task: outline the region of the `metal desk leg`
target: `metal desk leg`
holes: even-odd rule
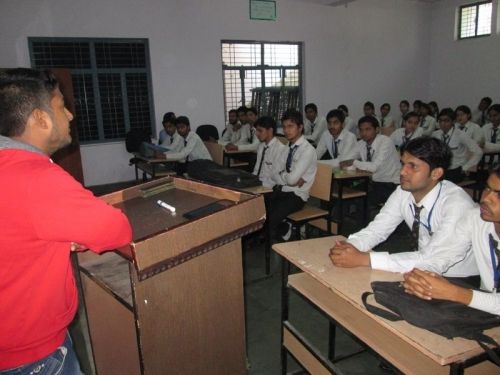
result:
[[[463,375],[464,373],[464,366],[460,363],[452,363],[450,367],[450,375]]]
[[[281,329],[281,375],[287,375],[287,351],[284,345],[283,329],[284,325],[283,323],[288,320],[289,314],[289,290],[287,286],[288,281],[288,277],[290,270],[290,263],[283,256],[282,261],[282,280],[281,303],[281,322],[282,320]]]
[[[336,331],[336,327],[335,323],[330,320],[329,321],[329,332],[328,353],[328,359],[333,362],[335,358],[335,345]]]
[[[368,220],[368,197],[369,183],[369,179],[367,176],[364,181],[366,195],[364,196],[363,203],[363,215],[364,225],[366,225]]]

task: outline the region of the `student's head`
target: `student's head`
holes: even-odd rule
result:
[[[389,113],[391,109],[391,107],[389,103],[384,103],[380,108],[380,110],[382,117],[386,117]]]
[[[439,109],[438,105],[436,101],[431,101],[428,103],[430,108],[430,113],[433,117],[437,117],[439,113]]]
[[[56,79],[50,72],[24,68],[6,70],[0,74],[0,134],[9,137],[15,137],[22,141],[33,145],[49,155],[71,143],[70,127],[69,123],[74,117],[65,106],[63,98]]]
[[[449,133],[448,132],[454,125],[455,117],[455,113],[452,108],[445,108],[440,111],[438,118],[439,126],[441,130],[445,133]]]
[[[426,103],[421,103],[420,108],[420,115],[424,118],[429,115],[430,115],[431,111],[431,110],[430,106]]]
[[[168,112],[164,114],[162,122],[163,127],[168,135],[171,136],[175,133],[176,129],[175,124],[176,118],[174,113],[172,112]]]
[[[315,103],[310,103],[305,106],[305,115],[308,120],[312,122],[316,119],[318,113],[318,109]]]
[[[180,116],[176,118],[176,127],[178,134],[184,138],[189,134],[190,130],[190,123],[189,119],[185,116]]]
[[[498,166],[491,172],[486,184],[486,186],[482,194],[480,202],[480,215],[483,220],[489,222],[500,223],[500,166]],[[495,228],[497,233],[499,229],[497,224],[495,224]]]
[[[241,124],[246,124],[247,122],[247,116],[246,111],[247,113],[247,108],[244,106],[240,106],[237,111],[238,115],[238,118]]]
[[[231,109],[228,113],[228,120],[231,125],[235,125],[237,123],[238,119],[238,114],[237,110],[233,109]]]
[[[339,105],[337,109],[338,109],[344,112],[344,115],[347,117],[349,115],[349,111],[347,106],[343,104],[342,104],[340,105]]]
[[[408,101],[406,100],[402,100],[399,105],[400,110],[403,115],[407,113],[409,110],[410,105]]]
[[[247,107],[246,113],[247,123],[251,124],[249,125],[254,125],[255,122],[257,118],[257,112],[256,108],[252,107],[248,108]]]
[[[485,97],[481,99],[479,105],[478,104],[478,108],[480,111],[484,111],[486,110],[490,107],[492,103],[492,99],[489,97]]]
[[[465,105],[461,105],[456,108],[455,112],[456,120],[459,124],[464,125],[470,120],[471,116],[471,111],[469,107]]]
[[[368,101],[364,103],[363,108],[364,116],[374,116],[375,114],[375,108],[373,103],[369,101]]]
[[[403,118],[403,123],[406,133],[409,134],[413,133],[418,128],[419,124],[419,115],[415,112],[412,111],[405,114]]]
[[[362,139],[370,145],[376,137],[378,132],[379,124],[378,120],[373,116],[369,115],[361,118],[358,123],[359,134]]]
[[[256,135],[259,141],[268,143],[274,136],[276,132],[276,121],[272,117],[264,116],[257,119],[254,125],[256,130]]]
[[[303,119],[301,113],[294,109],[289,109],[284,112],[281,120],[283,131],[285,136],[289,142],[294,143],[301,137],[303,130]]]
[[[499,126],[500,124],[500,104],[493,104],[488,110],[488,115],[492,124],[496,126]]]
[[[442,141],[438,139],[429,137],[418,137],[408,142],[401,150],[401,159],[400,182],[402,189],[423,196],[435,186],[443,177],[451,162],[452,154],[448,146]]]
[[[334,138],[338,137],[342,131],[344,127],[344,124],[345,116],[343,111],[339,109],[336,109],[329,111],[326,118],[327,120],[327,126],[330,133]]]
[[[413,103],[413,111],[418,113],[419,114],[420,114],[420,110],[422,103],[422,101],[417,99]]]

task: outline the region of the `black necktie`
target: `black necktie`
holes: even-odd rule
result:
[[[494,253],[496,257],[496,272],[500,272],[500,251],[498,248],[498,244],[495,240],[492,234],[489,234],[489,236],[490,248],[494,250]],[[494,287],[497,292],[500,288],[500,279],[498,279],[494,277]],[[492,264],[495,264],[495,259],[492,259]],[[493,258],[493,254],[491,254],[492,256]]]
[[[408,142],[411,137],[412,136],[406,137],[408,136],[403,136],[402,139],[402,147],[404,147]]]
[[[414,210],[415,211],[413,225],[412,223],[411,235],[415,242],[415,251],[418,250],[419,229],[420,225],[420,213],[423,207],[423,206],[419,207],[415,204],[413,204]]]
[[[443,134],[443,142],[448,145],[450,136],[446,134]]]
[[[386,118],[382,118],[381,121],[381,127],[384,127],[385,119]]]
[[[499,129],[494,127],[492,131],[491,139],[491,143],[496,143],[497,141],[497,130]]]
[[[372,145],[367,144],[366,147],[367,154],[366,157],[366,161],[370,162],[372,161],[371,146]]]
[[[333,158],[336,159],[338,156],[338,142],[340,142],[340,140],[333,140],[332,145]]]
[[[312,123],[311,121],[311,132],[313,132],[314,131],[315,123]]]
[[[172,135],[170,138],[170,142],[172,145],[174,137]]]
[[[286,162],[286,169],[287,173],[290,173],[291,169],[292,161],[295,150],[298,146],[291,146],[290,144],[289,149],[289,151]]]
[[[265,157],[265,154],[269,146],[265,146],[263,150],[259,166],[257,174],[257,176],[260,176],[261,171]]]
[[[485,123],[485,111],[482,111],[481,118],[481,125],[484,125]]]

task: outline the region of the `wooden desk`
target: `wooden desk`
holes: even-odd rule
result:
[[[290,290],[296,292],[321,311],[331,322],[331,326],[339,325],[406,374],[416,374],[429,375],[450,373],[455,374],[463,374],[464,368],[468,367],[466,374],[499,374],[499,368],[489,362],[483,362],[487,359],[481,348],[473,341],[459,338],[450,340],[404,322],[391,322],[370,313],[365,309],[361,300],[362,293],[371,289],[370,282],[378,280],[397,281],[402,279],[401,274],[373,270],[366,268],[339,268],[332,265],[328,256],[329,250],[335,240],[344,238],[337,236],[274,245],[273,249],[283,257],[282,322],[282,373],[286,374],[287,362],[287,353],[292,354],[305,369],[313,374],[327,374],[339,371],[335,361],[334,340],[330,340],[329,356],[327,358],[308,342],[288,320],[288,302]],[[500,327],[485,332],[500,342]],[[304,271],[288,277],[290,263]]]
[[[237,160],[238,156],[246,156],[254,154],[255,156],[256,152],[257,151],[241,151],[239,150],[229,151],[224,148],[223,153],[223,166],[228,167],[234,166],[235,167],[240,165],[231,165],[231,159],[236,158]],[[246,166],[249,163],[245,163]]]
[[[138,153],[134,153],[134,157],[139,160],[134,163],[136,180],[139,181],[139,176],[138,172],[140,169],[143,173],[143,179],[144,183],[147,179],[147,175],[151,175],[152,179],[160,177],[175,176],[176,172],[172,170],[165,167],[165,163],[174,163],[165,159],[153,158],[147,158],[143,156]]]
[[[272,192],[274,190],[271,188],[260,185],[258,186],[251,187],[240,189],[240,190],[247,193],[254,194],[267,194]]]

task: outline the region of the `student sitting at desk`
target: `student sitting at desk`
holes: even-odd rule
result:
[[[256,151],[258,147],[260,142],[255,133],[255,123],[257,119],[257,110],[253,107],[249,107],[251,108],[247,108],[246,113],[247,124],[242,127],[241,131],[241,135],[240,142],[235,143],[231,142],[226,145],[225,148],[228,151]],[[245,139],[242,138],[245,137]]]
[[[469,137],[474,140],[477,144],[481,146],[484,144],[483,131],[479,125],[470,121],[471,119],[471,111],[469,107],[465,105],[461,105],[456,108],[455,112],[456,116],[456,127],[465,133]]]
[[[390,136],[390,138],[393,142],[397,149],[401,149],[411,140],[422,136],[422,130],[419,126],[419,117],[417,113],[413,112],[408,112],[404,117],[403,128],[399,128],[394,131]]]
[[[388,103],[384,103],[380,108],[380,115],[381,113],[380,120],[380,126],[381,128],[388,127],[394,127],[395,123],[391,116],[389,115],[391,108],[390,104]]]
[[[482,127],[483,131],[483,135],[485,142],[485,152],[500,152],[500,104],[493,104],[488,111],[489,118],[491,122],[487,124]]]
[[[448,249],[447,245],[454,239],[454,227],[464,218],[463,213],[474,206],[470,197],[463,189],[448,181],[443,180],[444,174],[450,163],[452,155],[450,149],[441,141],[435,138],[421,137],[409,142],[401,153],[400,185],[387,201],[373,221],[365,228],[349,237],[346,241],[336,243],[331,250],[330,257],[334,265],[341,267],[353,267],[364,266],[394,272],[407,272],[416,267],[455,277],[467,277],[478,273],[472,254],[468,249]],[[403,220],[410,229],[415,242],[414,251],[393,254],[370,251],[377,245],[386,240]]]
[[[318,116],[318,109],[315,103],[310,103],[305,106],[305,113],[304,130],[304,134],[307,140],[312,141],[315,145],[319,142],[320,138],[327,128],[326,119],[323,117]]]
[[[338,109],[332,110],[327,114],[328,131],[324,132],[320,140],[316,149],[318,160],[319,160],[327,150],[332,160],[326,160],[325,162],[335,168],[339,166],[341,161],[354,159],[357,154],[356,144],[357,142],[356,137],[344,127],[344,123],[345,119],[343,111]]]
[[[159,145],[167,148],[171,151],[176,152],[180,151],[183,147],[183,140],[181,136],[177,132],[175,122],[176,120],[175,115],[171,112],[167,112],[163,118],[162,124],[164,128],[159,135]]]
[[[433,137],[442,140],[445,144],[449,146],[452,152],[452,159],[450,167],[445,173],[444,178],[455,183],[458,183],[464,180],[466,174],[468,174],[471,168],[475,167],[481,159],[482,155],[482,151],[478,145],[469,137],[455,126],[455,112],[450,108],[443,108],[439,115],[439,122],[440,130],[433,132]]]
[[[302,134],[304,126],[302,116],[298,111],[291,109],[283,113],[282,122],[283,130],[286,138],[289,142],[288,151],[282,155],[282,160],[273,167],[274,170],[272,178],[275,183],[272,194],[266,199],[267,217],[269,229],[272,236],[282,236],[285,240],[289,238],[291,231],[291,226],[284,221],[288,215],[303,208],[309,197],[309,191],[315,179],[317,168],[316,153],[314,148],[305,138]]]
[[[343,112],[345,117],[344,124],[344,128],[352,133],[357,137],[358,132],[358,128],[356,123],[354,119],[353,118],[349,116],[349,111],[347,106],[343,104],[342,104],[337,107],[337,108]]]
[[[445,248],[449,248],[451,253],[453,247],[467,247],[472,245],[472,252],[476,261],[481,279],[481,288],[484,292],[461,287],[451,283],[436,273],[415,269],[405,275],[404,287],[407,292],[428,300],[435,299],[448,300],[464,304],[474,308],[495,314],[500,315],[500,255],[499,245],[500,239],[500,168],[496,168],[490,175],[482,195],[480,208],[476,207],[463,215],[463,219],[458,222],[454,235],[454,243],[444,244]]]
[[[276,123],[273,118],[265,116],[260,118],[255,122],[256,136],[260,142],[257,151],[257,157],[255,167],[253,171],[254,175],[258,176],[263,186],[272,188],[275,184],[275,182],[272,177],[275,170],[281,170],[283,166],[278,164],[283,162],[283,155],[285,155],[287,151],[287,147],[275,137],[276,127]]]
[[[396,127],[396,128],[400,128],[404,127],[404,119],[405,115],[409,112],[409,102],[406,100],[401,100],[400,104],[399,105],[401,116],[398,121]]]
[[[361,118],[358,125],[361,139],[357,144],[357,151],[356,158],[361,160],[347,160],[340,163],[341,168],[351,167],[350,166],[373,173],[372,177],[371,190],[368,195],[371,206],[376,206],[384,203],[390,195],[396,188],[399,181],[399,172],[400,164],[398,154],[390,138],[384,135],[378,134],[379,122],[374,116],[369,115]]]
[[[251,136],[250,132],[250,128],[247,124],[243,125],[238,119],[238,113],[235,109],[228,111],[228,118],[229,122],[226,126],[226,128],[221,138],[218,143],[222,145],[227,145],[231,144],[234,145],[245,144],[249,143],[249,139]]]

